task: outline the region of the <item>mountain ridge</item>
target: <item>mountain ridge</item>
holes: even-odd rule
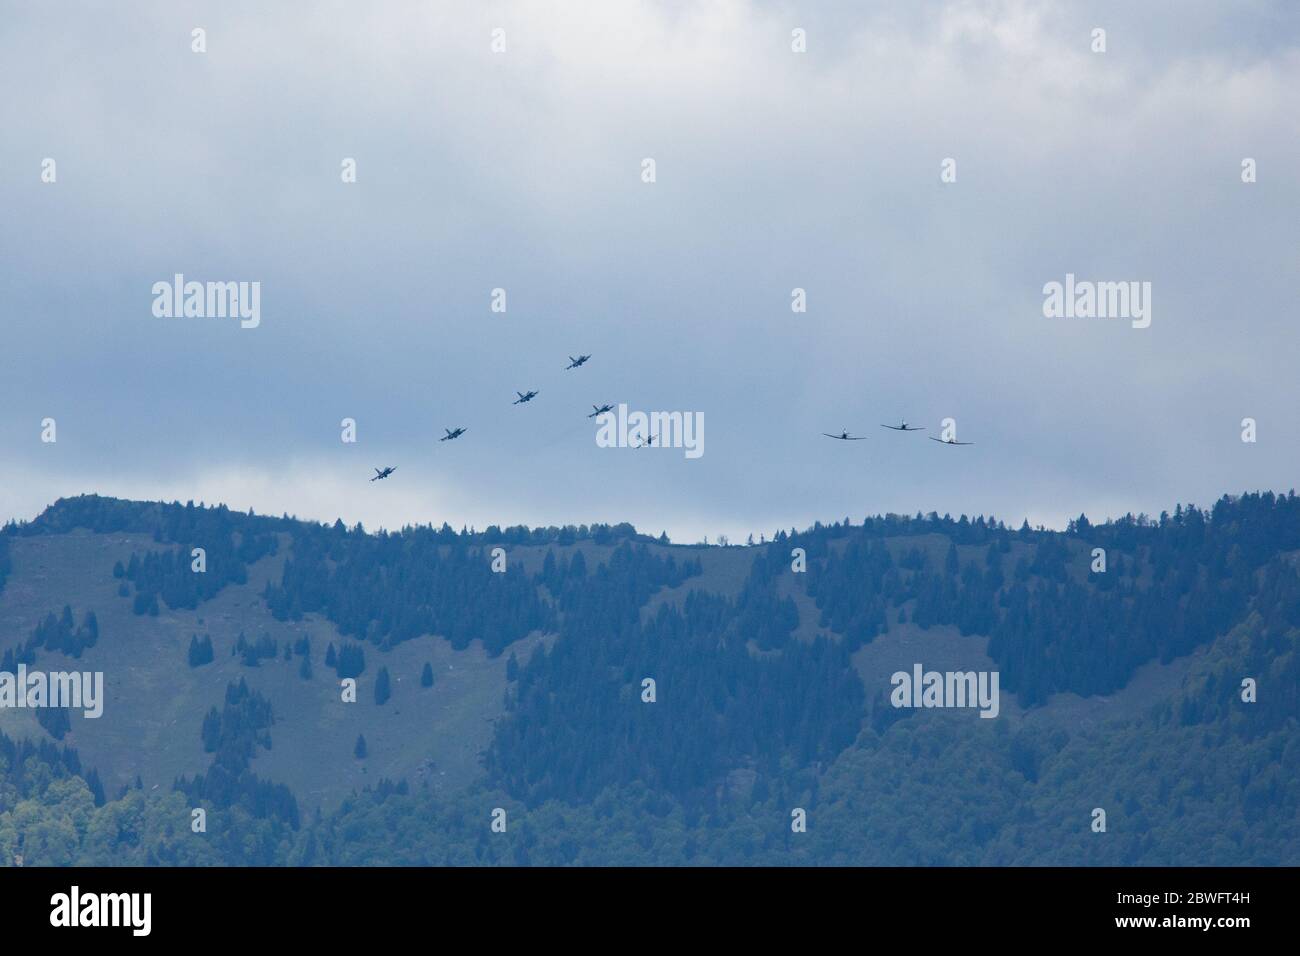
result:
[[[1269,760],[1240,773],[1241,816],[1252,786],[1267,786],[1277,808],[1245,825],[1284,835],[1282,860],[1294,860],[1295,833],[1276,817],[1295,805],[1295,781],[1277,778],[1296,756],[1284,737],[1296,724],[1296,549],[1300,544],[1296,497],[1253,493],[1151,519],[1093,525],[1082,516],[1065,532],[1013,530],[985,519],[886,516],[808,528],[755,546],[669,545],[625,525],[457,532],[425,526],[384,533],[196,506],[87,497],[59,500],[32,523],[6,525],[0,557],[11,569],[0,591],[0,626],[11,661],[104,670],[110,688],[107,716],[97,723],[72,713],[58,742],[74,745],[105,791],[92,799],[92,816],[137,799],[156,810],[178,795],[205,804],[232,831],[218,855],[227,862],[307,862],[345,819],[372,820],[371,801],[416,806],[432,818],[464,819],[466,803],[489,798],[529,817],[599,813],[608,795],[646,788],[618,818],[635,838],[600,846],[571,834],[540,858],[516,847],[498,861],[689,862],[688,845],[733,863],[762,808],[797,799],[825,809],[842,835],[874,833],[840,814],[873,787],[834,768],[875,766],[905,737],[943,761],[1005,762],[1045,807],[1058,804],[1037,782],[1062,760],[1085,760],[1084,778],[1101,781],[1105,737],[1185,734],[1205,718],[1218,736],[1210,752],[1220,766],[1243,728],[1257,727]],[[890,675],[918,663],[938,670],[1003,671],[1002,716],[970,725],[971,712],[900,711],[888,705]],[[40,624],[66,604],[70,621],[94,611],[99,638],[70,657]],[[853,861],[816,839],[793,845],[769,818],[761,851],[807,862]],[[410,856],[378,828],[366,850],[334,844],[324,859],[377,862]],[[1263,674],[1260,704],[1225,706],[1229,664]],[[1030,858],[990,837],[977,845],[997,860],[1060,862],[1038,829],[1029,828]],[[355,703],[343,703],[328,659],[351,646],[362,660]],[[0,711],[0,731],[19,740],[56,743],[30,712]],[[936,770],[904,760],[919,776],[911,800],[940,800]],[[894,830],[884,858],[862,843],[855,861],[903,862],[906,839]],[[1138,852],[1139,862],[1175,858],[1170,835]],[[195,585],[189,555],[203,540],[210,584]],[[642,677],[655,676],[660,697],[650,706],[638,700]],[[1011,840],[1015,814],[979,825]],[[4,831],[18,804],[0,800],[0,845]],[[1107,571],[1092,571],[1094,544],[1108,551]],[[198,637],[212,645],[212,660],[193,663]],[[488,862],[471,831],[463,833],[473,860]],[[186,830],[177,830],[167,852],[185,854]],[[652,836],[673,820],[669,850]],[[251,852],[238,833],[266,836]],[[506,566],[493,571],[493,547],[503,548]],[[943,841],[925,851],[943,863]],[[954,844],[947,863],[970,856]],[[1148,833],[1164,832],[1148,812]]]

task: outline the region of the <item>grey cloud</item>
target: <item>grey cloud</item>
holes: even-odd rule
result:
[[[0,517],[28,517],[58,491],[223,498],[233,505],[374,523],[626,521],[687,536],[755,531],[886,510],[986,513],[1058,523],[1084,509],[1093,516],[1294,483],[1299,435],[1294,421],[1295,281],[1300,33],[1293,4],[1022,4],[629,4],[169,6],[128,10],[53,4],[19,10],[1,38],[0,147],[0,284],[5,290]],[[709,444],[702,460],[598,449],[582,416],[598,401],[705,412]],[[150,316],[150,285],[179,271],[191,278],[261,280],[264,318],[260,329]],[[1065,275],[1153,282],[1153,325],[1043,318],[1041,286]],[[951,450],[875,427],[900,415],[931,426],[952,415],[975,447]],[[819,437],[839,427],[882,434],[848,449]],[[400,464],[397,482],[361,486],[377,464]],[[361,422],[359,447],[337,441],[344,415]],[[58,447],[39,444],[39,420],[59,419]],[[193,25],[209,29],[209,54],[188,52]],[[809,54],[789,53],[790,27],[809,30]],[[1241,157],[1259,159],[1260,183],[1239,183]],[[59,184],[40,185],[38,162],[57,157]],[[1240,443],[1239,420],[1260,419],[1259,444]],[[488,31],[505,26],[510,52],[492,57]],[[360,183],[339,184],[342,157],[357,157]],[[470,425],[464,441],[438,446],[442,426]],[[1087,51],[1092,26],[1108,29],[1108,53]],[[514,388],[542,389],[528,408],[509,407]],[[809,313],[790,314],[790,289],[808,289]],[[509,314],[489,314],[488,293],[503,285]],[[939,184],[939,161],[958,159],[958,183]],[[581,373],[559,370],[579,350],[596,355]],[[659,162],[655,186],[637,180],[643,156]]]

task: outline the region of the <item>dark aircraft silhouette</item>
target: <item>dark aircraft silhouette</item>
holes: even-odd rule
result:
[[[519,397],[516,401],[511,403],[515,405],[525,403],[530,401],[540,393],[535,390],[531,390],[526,393],[522,392],[516,392]]]
[[[570,365],[566,366],[566,370],[580,367],[588,361],[591,355],[579,355],[576,359],[572,356],[569,355]]]
[[[838,440],[865,440],[865,436],[852,436],[846,431],[845,431],[838,435],[827,433],[821,433],[826,436]]]
[[[657,437],[657,435],[653,435],[646,439],[641,440],[640,443],[633,447],[637,448],[642,448],[653,444]]]
[[[375,477],[371,478],[370,481],[380,480],[386,478],[396,470],[396,466],[387,466],[381,470],[378,468],[374,469],[376,473]]]
[[[886,425],[880,425],[883,427],[893,430],[905,432],[910,431],[916,431],[925,430],[925,427],[909,426],[903,419],[898,426]]]
[[[454,439],[465,433],[467,429],[463,427],[457,427],[454,431],[450,429],[443,429],[446,433],[445,437],[439,439],[439,442]]]
[[[600,406],[593,405],[594,411],[586,417],[592,418],[604,413],[612,411],[613,407],[608,404]]]
[[[944,439],[928,436],[932,440],[949,445],[973,445],[973,442],[960,442],[953,439]]]

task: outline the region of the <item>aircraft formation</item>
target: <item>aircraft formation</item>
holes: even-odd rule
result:
[[[910,432],[926,430],[924,426],[909,425],[905,420],[900,420],[899,425],[882,424],[880,427],[899,432]],[[843,430],[840,434],[822,433],[826,437],[841,441],[864,440],[866,436],[854,436]],[[932,436],[927,436],[932,440],[946,445],[959,446],[973,445],[975,442],[958,441],[954,438],[943,439]]]
[[[519,405],[529,403],[540,394],[540,390],[531,389],[524,391],[516,391],[517,398],[510,404]],[[444,427],[444,436],[439,439],[439,443],[454,440],[467,433],[467,427],[458,426],[453,429]],[[568,355],[569,363],[564,370],[580,368],[588,362],[592,356],[581,353],[577,356]],[[374,468],[375,476],[369,480],[373,482],[387,478],[396,470],[396,466],[387,466],[382,469]],[[592,406],[595,411],[586,417],[591,418],[614,409],[610,404]],[[643,447],[654,442],[653,436],[649,441],[644,441],[635,447]]]
[[[924,426],[909,425],[903,418],[898,425],[883,424],[879,427],[899,432],[912,432],[925,430]],[[529,403],[540,394],[540,390],[530,389],[526,391],[516,391],[517,398],[510,404],[519,405]],[[563,368],[567,371],[582,367],[591,359],[591,354],[580,354],[576,356],[568,356],[569,364]],[[842,430],[839,434],[823,432],[824,436],[835,440],[846,441],[855,441],[866,440],[867,436],[852,435],[846,430]],[[444,428],[445,435],[438,440],[444,442],[456,439],[466,433],[467,427],[459,426],[453,429]],[[613,411],[613,406],[607,403],[598,405],[592,404],[593,411],[585,417],[589,419]],[[396,466],[387,466],[382,469],[375,468],[375,476],[369,480],[373,482],[387,478],[396,470]],[[958,446],[973,445],[973,442],[958,441],[954,438],[945,439],[929,436],[931,440],[947,445]],[[636,443],[633,448],[645,448],[653,445],[658,436],[652,435]]]

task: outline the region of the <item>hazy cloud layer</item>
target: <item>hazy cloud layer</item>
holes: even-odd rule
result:
[[[374,525],[621,521],[691,540],[894,510],[968,512],[1057,524],[1083,510],[1095,517],[1210,500],[1228,490],[1293,487],[1300,458],[1296,411],[1300,6],[1279,3],[593,3],[5,4],[0,27],[0,282],[5,310],[0,340],[0,518],[32,516],[57,496],[82,492],[200,500]],[[598,448],[586,413],[595,401],[705,413],[705,456]],[[190,279],[261,281],[262,326],[245,331],[229,320],[154,318],[150,286],[180,271]],[[1113,319],[1044,319],[1042,285],[1065,277],[1152,282],[1151,328]],[[876,427],[901,415],[932,430],[950,415],[974,446],[954,449]],[[872,440],[837,444],[819,433],[846,428]],[[359,444],[339,442],[341,418],[358,420]],[[492,288],[508,290],[509,313],[489,312]],[[357,158],[358,183],[340,183],[342,158]],[[791,288],[807,289],[808,313],[791,314]],[[58,420],[58,444],[39,442],[44,417]],[[40,183],[42,158],[57,159],[58,183]],[[193,27],[207,29],[208,53],[189,51]],[[371,467],[398,465],[391,481],[367,483]],[[1257,159],[1259,182],[1241,183],[1242,158]],[[1240,441],[1245,416],[1259,420],[1258,443]],[[792,28],[807,30],[808,53],[790,52]],[[939,182],[943,158],[957,159],[957,183]],[[1107,53],[1090,52],[1092,28],[1107,29]],[[531,405],[510,407],[515,389],[540,389]],[[642,158],[657,160],[657,183],[640,182]],[[561,371],[578,351],[595,355],[584,370]],[[507,52],[490,52],[492,28],[506,30]],[[435,440],[455,424],[470,430],[454,444]]]

